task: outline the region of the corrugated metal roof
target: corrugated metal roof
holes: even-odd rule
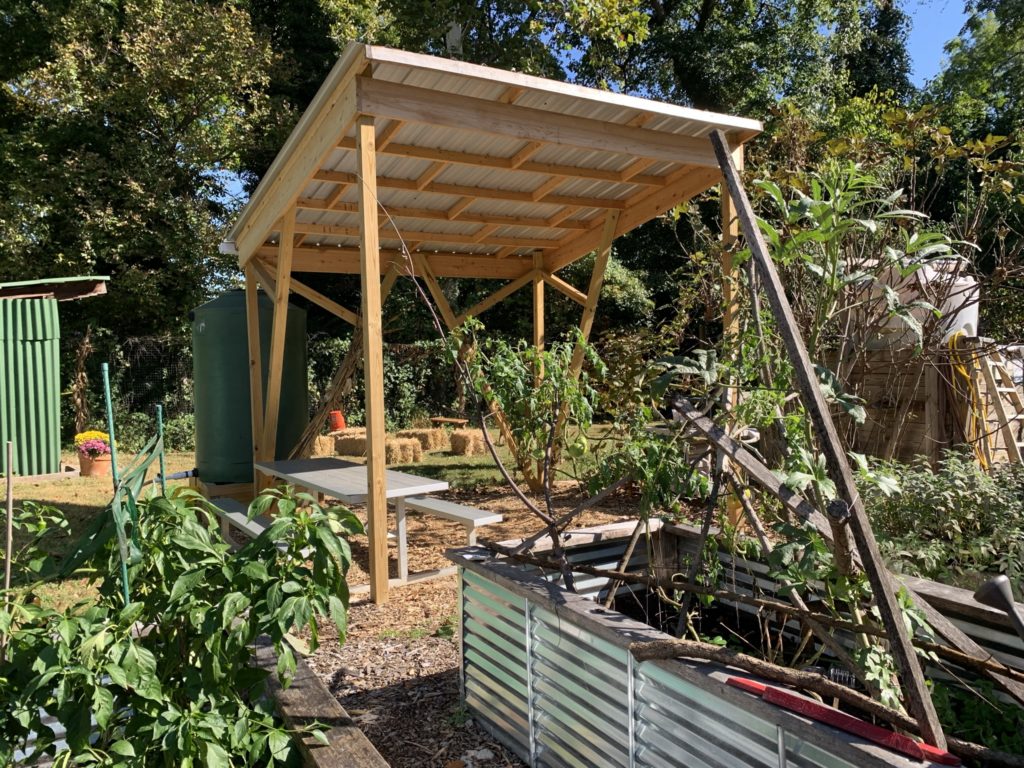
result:
[[[404,241],[423,251],[471,255],[462,270],[457,259],[436,264],[438,276],[491,276],[480,255],[491,259],[542,250],[551,272],[596,248],[594,240],[610,212],[618,212],[616,236],[640,225],[720,180],[707,135],[716,128],[724,130],[735,147],[762,130],[758,121],[707,112],[456,61],[355,43],[347,48],[228,235],[228,249],[235,248],[243,264],[253,253],[269,261],[275,260],[281,217],[296,200],[295,270],[323,268],[328,246],[339,246],[350,255],[338,271],[356,270],[349,251],[358,247],[358,166],[355,148],[355,117],[368,114],[375,117],[377,144],[377,199],[394,222],[381,225],[382,247],[398,249],[397,225]]]

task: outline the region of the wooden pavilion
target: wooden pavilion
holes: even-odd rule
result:
[[[223,252],[236,254],[246,277],[255,460],[273,459],[278,418],[287,303],[292,291],[361,328],[365,385],[369,496],[371,596],[380,603],[387,600],[386,502],[384,492],[384,414],[381,305],[396,277],[413,275],[427,286],[445,322],[451,329],[529,285],[533,294],[534,344],[544,344],[544,285],[582,304],[581,331],[589,335],[613,239],[719,183],[723,179],[708,135],[717,128],[726,134],[736,165],[742,164],[743,144],[762,130],[759,122],[403,51],[355,43],[348,46],[293,131],[222,245]],[[352,310],[295,279],[302,272],[361,274],[361,308]],[[489,278],[506,282],[477,305],[458,311],[449,305],[437,281],[441,278]],[[275,298],[266,393],[262,389],[256,294],[258,284]],[[587,292],[580,291],[558,276],[558,270],[596,250],[597,256]],[[723,194],[723,237],[734,240],[738,231],[730,198]],[[731,264],[726,264],[725,301],[727,327],[734,316]]]

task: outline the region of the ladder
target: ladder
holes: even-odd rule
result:
[[[1024,463],[1024,441],[1020,432],[1024,424],[1024,400],[1007,367],[1005,360],[999,350],[994,350],[982,356],[980,362],[990,399],[994,407],[1003,437],[1010,462]]]

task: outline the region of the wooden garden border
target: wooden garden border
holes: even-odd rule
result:
[[[256,643],[256,666],[269,673],[268,687],[276,702],[279,714],[288,728],[299,728],[316,722],[330,727],[325,731],[329,744],[325,746],[310,736],[295,740],[303,756],[306,765],[315,768],[388,768],[388,764],[340,704],[300,656],[296,656],[296,672],[289,688],[282,687],[276,676],[277,657],[268,638],[262,637]]]

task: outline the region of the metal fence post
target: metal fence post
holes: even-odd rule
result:
[[[533,627],[532,604],[528,598],[525,602],[525,644],[527,699],[528,729],[529,759],[530,768],[537,768],[537,745],[535,715],[533,685]]]

